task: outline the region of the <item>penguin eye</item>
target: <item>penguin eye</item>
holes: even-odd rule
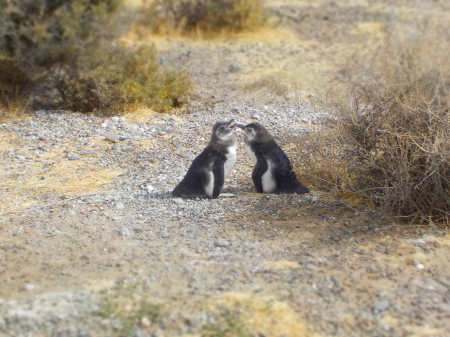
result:
[[[220,129],[223,130],[225,129],[225,126],[221,126]]]

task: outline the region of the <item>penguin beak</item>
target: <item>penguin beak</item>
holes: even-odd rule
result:
[[[233,122],[234,124],[234,119],[232,119],[227,123],[226,128],[233,128],[237,125],[236,124],[232,125]]]

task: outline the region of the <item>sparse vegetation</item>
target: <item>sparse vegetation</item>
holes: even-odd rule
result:
[[[225,310],[216,315],[215,314],[216,322],[204,325],[202,329],[202,337],[250,337],[251,335],[247,327],[241,318],[235,313],[228,311],[230,310]]]
[[[315,178],[341,191],[356,194],[367,203],[382,210],[384,214],[413,220],[446,219],[450,213],[450,64],[447,57],[450,45],[450,41],[435,28],[426,34],[409,35],[405,38],[388,39],[384,45],[372,53],[352,58],[339,74],[338,81],[348,89],[348,97],[334,102],[337,110],[337,128],[329,133],[335,135],[334,141],[327,140],[327,148],[318,147],[327,157]],[[444,36],[439,41],[435,36]]]
[[[95,313],[102,318],[119,319],[120,325],[115,328],[126,335],[130,335],[135,327],[146,325],[157,322],[163,315],[163,309],[162,305],[154,303],[145,297],[145,292],[138,288],[139,284],[134,283],[128,286],[123,280],[119,280],[114,287],[102,291],[98,311]]]
[[[0,27],[0,103],[5,106],[10,106],[19,99],[29,101],[31,109],[60,109],[85,112],[96,111],[121,111],[142,106],[146,106],[162,112],[181,105],[192,88],[192,84],[186,72],[180,69],[167,69],[157,63],[155,48],[146,46],[132,48],[122,45],[111,45],[111,38],[116,36],[117,27],[109,23],[121,4],[121,0],[105,0],[99,1],[77,0],[70,2],[45,0],[17,2],[3,0]]]
[[[103,49],[101,53],[97,51],[92,51],[79,58],[79,67],[73,70],[71,77],[63,75],[57,82],[57,89],[64,100],[60,103],[67,109],[77,111],[89,111],[110,109],[114,111],[132,110],[139,107],[146,106],[160,112],[164,112],[182,105],[186,95],[192,91],[193,85],[187,73],[182,68],[170,69],[160,66],[156,60],[156,51],[154,47],[145,45],[135,48],[120,46],[114,46]]]
[[[147,15],[143,20],[143,24],[149,26],[156,31],[164,31],[168,29],[184,32],[215,33],[226,31],[231,32],[236,32],[254,29],[264,24],[267,19],[267,14],[260,0],[218,0],[214,1],[208,0],[156,0],[145,6],[144,11]]]

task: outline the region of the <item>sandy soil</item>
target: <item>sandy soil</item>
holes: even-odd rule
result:
[[[145,111],[125,116],[128,130],[157,128],[152,137],[130,138],[116,144],[105,141],[102,117],[75,115],[68,117],[51,112],[9,120],[0,129],[1,170],[0,277],[0,332],[6,335],[80,335],[83,330],[85,335],[188,336],[205,335],[205,325],[220,323],[220,313],[231,311],[253,336],[450,336],[450,237],[440,226],[409,226],[377,219],[371,209],[356,208],[344,200],[315,189],[307,196],[266,196],[254,193],[250,178],[251,162],[240,146],[235,169],[226,185],[226,191],[236,195],[232,198],[175,201],[168,195],[195,155],[206,143],[211,123],[217,119],[233,116],[244,121],[256,119],[268,124],[282,111],[293,109],[302,117],[294,120],[282,117],[271,127],[282,147],[287,145],[287,136],[300,132],[320,132],[322,116],[327,115],[316,93],[324,85],[323,72],[334,67],[328,58],[341,48],[301,34],[288,18],[284,25],[261,32],[208,41],[176,37],[143,37],[132,32],[123,39],[137,43],[155,42],[160,53],[160,61],[168,66],[182,64],[190,72],[198,88],[189,105],[193,114],[169,117]],[[114,319],[97,321],[90,305],[81,305],[76,314],[58,303],[74,301],[60,294],[88,292],[86,303],[101,301],[100,290],[107,288],[118,300],[115,317],[125,318],[131,302],[144,298],[163,305],[163,317],[149,323],[144,313],[132,318],[134,333],[117,327]],[[282,13],[292,13],[292,0],[268,3]],[[135,286],[131,293],[113,286],[118,279]],[[168,178],[164,175],[177,160],[183,163]],[[20,322],[21,318],[39,327],[27,331]],[[191,132],[180,134],[179,130],[197,124]],[[374,22],[356,25],[364,30]],[[79,154],[82,158],[68,159],[71,153]],[[233,336],[243,336],[235,326]],[[107,131],[120,133],[122,128]]]

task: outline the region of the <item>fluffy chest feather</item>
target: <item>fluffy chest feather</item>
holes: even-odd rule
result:
[[[231,146],[227,148],[228,150],[227,159],[224,165],[224,176],[225,178],[228,176],[236,161],[236,146]]]
[[[262,178],[262,183],[263,191],[266,193],[272,193],[276,188],[276,182],[272,174],[272,169],[273,165],[271,161],[269,160],[267,161],[268,167],[268,168],[266,172],[262,175],[261,180]]]
[[[255,166],[257,162],[257,158],[250,145],[249,145],[245,143],[244,142],[244,147],[247,153],[252,161]]]

